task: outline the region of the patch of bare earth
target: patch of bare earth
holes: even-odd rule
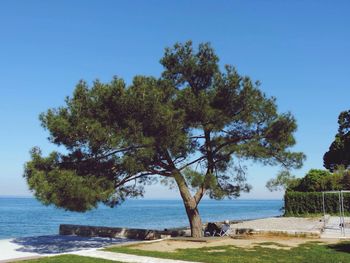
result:
[[[202,241],[206,242],[199,242],[172,239],[151,243],[138,244],[131,247],[137,249],[150,251],[169,252],[174,252],[179,249],[198,248],[207,247],[228,246],[243,247],[241,248],[253,249],[256,245],[260,246],[265,247],[276,249],[289,249],[293,247],[296,247],[307,242],[316,242],[314,241],[325,243],[337,243],[337,240],[317,239],[299,238],[289,237],[255,236],[240,239],[228,238],[209,238]]]

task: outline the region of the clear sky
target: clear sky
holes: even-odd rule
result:
[[[89,82],[97,78],[108,82],[114,74],[123,77],[129,84],[135,74],[159,76],[162,70],[159,61],[165,48],[179,41],[193,40],[195,44],[210,41],[220,58],[220,64],[233,64],[239,72],[262,82],[262,89],[269,95],[276,96],[280,111],[291,111],[297,119],[298,125],[296,150],[305,152],[307,159],[303,168],[293,172],[300,177],[311,168],[322,168],[322,157],[332,141],[337,129],[337,118],[340,111],[350,109],[350,1],[313,0],[303,1],[290,0],[192,1],[149,1],[86,1],[52,1],[2,0],[0,7],[0,195],[30,195],[22,176],[24,163],[29,157],[30,147],[39,146],[47,153],[54,148],[46,140],[47,134],[40,126],[37,115],[49,108],[63,105],[64,97],[71,94],[77,81],[83,78]],[[248,179],[254,190],[243,198],[280,198],[283,193],[269,193],[265,188],[266,181],[275,175],[279,169],[252,164],[249,168]],[[156,186],[149,189],[146,198],[176,198],[179,194],[162,186]]]

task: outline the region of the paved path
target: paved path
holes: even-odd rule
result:
[[[64,254],[71,254],[106,259],[123,262],[130,263],[192,263],[188,261],[183,261],[140,256],[110,252],[99,250],[101,247],[108,246],[115,243],[125,242],[127,240],[113,239],[113,240],[102,238],[88,238],[65,236],[42,236],[40,237],[33,237],[13,239],[0,240],[0,262],[5,262],[12,261],[16,259],[32,258],[61,255]]]
[[[133,255],[129,254],[119,253],[110,252],[97,250],[93,251],[94,250],[90,250],[88,251],[80,251],[72,253],[69,254],[71,254],[90,257],[106,259],[108,260],[124,262],[129,263],[199,263],[197,262],[184,261],[178,260],[164,259],[149,257]]]
[[[85,250],[93,250],[114,244],[117,244],[123,242],[127,242],[130,240],[124,239],[94,238],[89,238],[70,236],[49,235],[51,236],[45,236],[27,237],[11,239],[0,240],[0,262],[7,260],[11,260],[19,258],[37,257],[44,256],[52,256],[60,254],[68,253]]]
[[[350,230],[349,226],[350,218],[348,217],[346,217],[344,218],[345,222],[345,233],[344,235],[341,231],[340,224],[340,218],[337,216],[330,216],[326,222],[326,226],[322,234],[321,233],[321,238],[337,238],[341,239],[344,238],[349,239],[350,237]]]
[[[322,228],[322,223],[320,223],[318,218],[312,218],[290,217],[272,217],[270,218],[258,219],[245,221],[235,224],[230,225],[233,228],[240,228],[244,229],[246,228],[263,230],[270,231],[291,231],[289,230],[298,231],[316,231]]]
[[[272,217],[270,218],[258,219],[245,221],[235,224],[231,224],[231,228],[235,229],[239,232],[250,230],[256,233],[266,234],[270,233],[275,234],[281,233],[280,234],[296,235],[296,236],[300,235],[311,236],[313,237],[321,235],[321,230],[323,226],[323,223],[319,221],[319,218],[310,218],[288,217]]]
[[[18,258],[25,258],[38,256],[38,254],[33,252],[24,252],[20,250],[21,246],[20,245],[13,242],[12,243],[13,239],[8,239],[4,240],[0,240],[0,262],[4,262],[2,261]]]

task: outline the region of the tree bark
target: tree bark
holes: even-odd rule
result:
[[[191,232],[191,236],[197,238],[199,238],[203,236],[202,221],[197,207],[193,209],[189,208],[186,207],[186,205],[185,205],[186,211],[190,224]]]
[[[191,194],[185,180],[181,174],[177,171],[176,170],[173,174],[173,175],[177,184],[184,204],[187,215],[189,220],[191,231],[191,236],[194,237],[198,238],[203,236],[202,225],[202,221],[198,210],[197,203],[195,199]]]

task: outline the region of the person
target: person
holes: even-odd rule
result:
[[[207,236],[211,236],[220,235],[218,234],[222,231],[221,230],[215,223],[210,222],[207,225],[206,229],[205,227],[205,235]]]
[[[227,236],[229,235],[231,231],[230,227],[230,223],[229,220],[225,220],[223,226],[222,224],[221,229],[219,233],[220,236],[224,236],[227,235]]]

